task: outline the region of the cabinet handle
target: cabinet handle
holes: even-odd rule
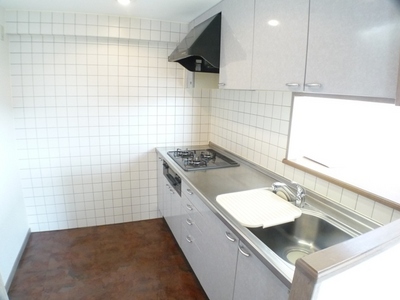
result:
[[[171,188],[170,190],[170,193],[173,194],[174,194],[174,192]]]
[[[165,185],[168,187],[170,187],[170,185],[168,184]]]
[[[189,189],[187,189],[187,191],[189,195],[193,195],[193,192]]]
[[[286,86],[291,87],[300,87],[300,84],[298,83],[286,83]]]
[[[186,236],[186,240],[188,243],[192,243],[192,240],[190,236]]]
[[[186,221],[187,224],[191,226],[193,225],[192,221],[191,220],[187,218]]]
[[[250,254],[245,251],[243,246],[239,245],[238,248],[242,255],[244,255],[246,257],[250,257]]]
[[[188,203],[186,206],[189,211],[192,211],[193,209]]]
[[[322,84],[318,83],[306,83],[305,85],[306,87],[315,88],[321,88],[322,86]]]
[[[218,86],[222,87],[227,85],[225,84],[227,83],[218,83]]]
[[[236,239],[232,237],[230,232],[226,231],[225,234],[226,237],[229,241],[234,242],[236,241]]]

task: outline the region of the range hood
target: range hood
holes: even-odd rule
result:
[[[221,24],[221,12],[193,28],[171,54],[168,58],[168,61],[173,62],[177,62],[190,71],[195,72],[219,73],[220,57],[220,46]]]

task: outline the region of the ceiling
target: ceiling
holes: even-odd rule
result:
[[[127,6],[123,6],[117,3],[117,0],[0,0],[0,7],[8,9],[43,11],[78,12],[84,13],[103,14],[125,16],[135,17],[149,19],[154,19],[167,21],[182,22],[186,23],[191,21],[202,13],[222,0],[132,0],[131,4]]]

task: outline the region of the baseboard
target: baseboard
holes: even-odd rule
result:
[[[8,291],[11,285],[12,281],[14,277],[20,261],[28,242],[31,232],[30,228],[29,228],[26,235],[23,243],[20,249],[17,257],[13,265],[10,275],[5,284],[5,288],[7,292]]]

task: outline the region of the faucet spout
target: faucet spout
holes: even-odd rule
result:
[[[295,182],[292,182],[292,183],[288,185],[284,183],[278,182],[276,182],[272,184],[273,193],[277,193],[279,191],[283,193],[286,197],[288,201],[294,203],[294,205],[301,208],[304,207],[305,201],[306,190],[300,185]]]

